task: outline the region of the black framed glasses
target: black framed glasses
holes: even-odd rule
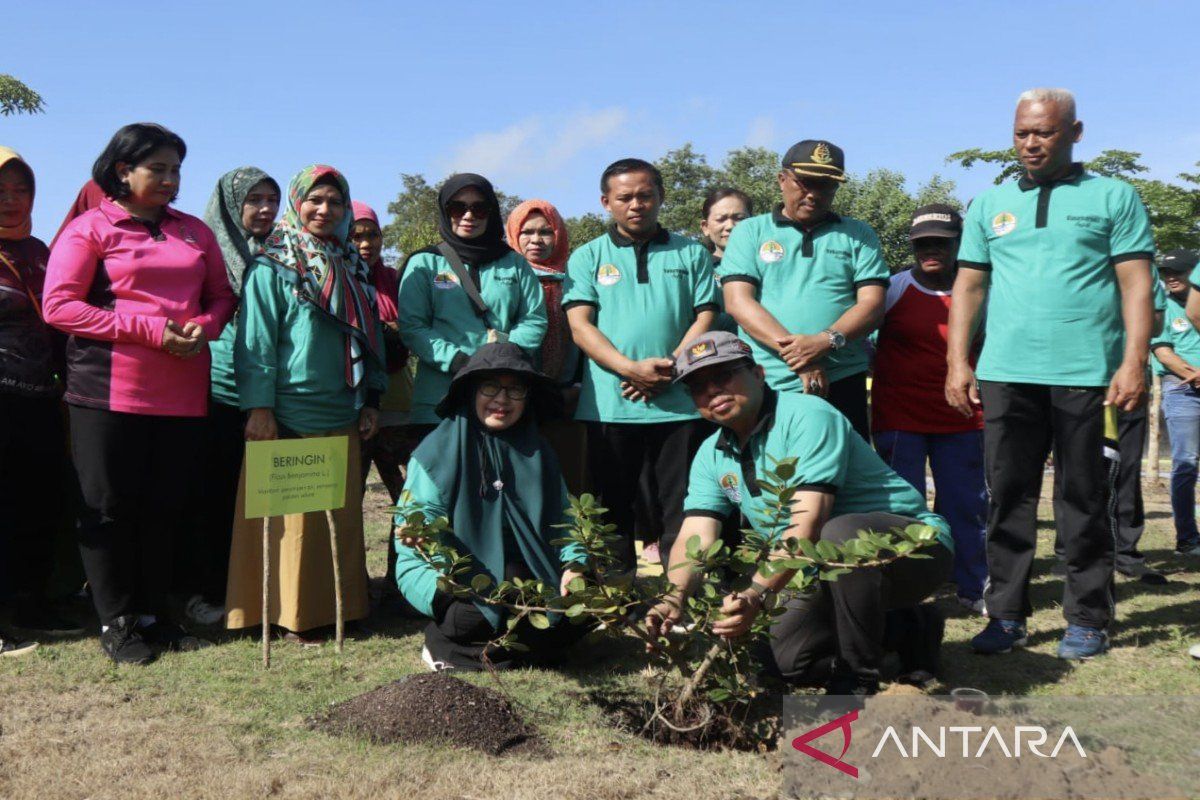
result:
[[[461,201],[451,200],[446,205],[446,211],[449,216],[461,218],[469,211],[475,219],[486,219],[490,213],[489,205],[485,202],[476,202],[468,203]]]
[[[521,401],[527,398],[529,390],[528,386],[521,384],[505,386],[495,382],[489,381],[484,381],[478,387],[478,392],[486,397],[491,398],[497,397],[503,391],[509,399],[515,401]]]

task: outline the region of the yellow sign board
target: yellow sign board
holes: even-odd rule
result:
[[[246,484],[245,513],[247,519],[338,509],[345,505],[348,441],[347,436],[335,436],[265,441],[250,441],[245,444]]]

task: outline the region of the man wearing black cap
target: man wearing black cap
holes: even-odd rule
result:
[[[976,196],[966,216],[949,323],[947,401],[967,417],[982,403],[985,410],[985,461],[991,495],[987,537],[989,580],[984,597],[990,622],[971,642],[977,653],[1003,653],[1026,643],[1026,618],[1032,611],[1028,585],[1037,543],[1037,508],[1046,456],[1054,452],[1055,520],[1067,568],[1062,610],[1069,624],[1057,651],[1062,659],[1084,659],[1103,654],[1108,648],[1107,628],[1113,617],[1114,536],[1105,506],[1107,481],[1104,452],[1106,405],[1128,412],[1144,401],[1146,365],[1153,318],[1151,258],[1154,246],[1149,217],[1134,187],[1125,181],[1091,174],[1072,160],[1073,144],[1083,136],[1073,94],[1063,89],[1033,89],[1018,98],[1012,140],[1025,174]],[[984,302],[987,308],[986,337],[978,365],[978,384],[969,357]]]
[[[784,203],[772,212],[747,219],[734,229],[718,271],[727,310],[750,340],[755,358],[765,370],[768,385],[781,392],[801,392],[826,397],[865,439],[869,437],[866,392],[867,355],[862,340],[880,324],[889,274],[876,233],[866,223],[834,214],[831,209],[838,188],[845,180],[843,150],[824,140],[804,140],[790,147],[778,177]]]
[[[874,445],[884,460],[924,496],[927,464],[933,472],[938,512],[948,520],[955,543],[954,579],[960,604],[982,614],[987,569],[984,546],[988,497],[983,468],[983,419],[981,410],[966,418],[948,405],[944,391],[946,375],[946,331],[963,219],[955,208],[937,203],[915,210],[909,231],[916,262],[891,278],[886,297],[884,319],[878,335],[872,390],[872,429]]]
[[[892,470],[825,400],[796,392],[776,393],[764,385],[764,369],[753,361],[750,347],[731,333],[714,330],[688,341],[677,360],[675,380],[684,384],[702,418],[722,427],[702,444],[691,464],[682,529],[672,548],[667,575],[676,589],[646,615],[647,629],[656,636],[682,620],[692,586],[693,563],[687,554],[689,540],[697,536],[702,547],[710,546],[720,535],[722,521],[737,510],[762,534],[770,533],[768,501],[757,481],[781,459],[796,458],[791,526],[782,537],[843,544],[863,530],[885,531],[915,523],[933,527],[935,537],[920,559],[901,559],[881,567],[852,570],[804,595],[787,599],[771,627],[771,660],[785,679],[807,685],[826,685],[832,694],[873,693],[878,687],[888,611],[912,608],[939,588],[950,574],[954,544],[944,518],[929,512],[923,496]],[[795,570],[753,575],[749,585],[724,599],[722,618],[713,624],[714,634],[733,639],[746,633],[768,598],[790,582]],[[906,669],[934,673],[941,630],[934,623],[926,645]]]
[[[1200,533],[1197,528],[1195,510],[1196,501],[1197,463],[1200,458],[1200,336],[1185,310],[1200,297],[1200,292],[1189,285],[1189,277],[1197,266],[1197,254],[1182,248],[1166,252],[1160,260],[1158,273],[1167,291],[1165,319],[1161,331],[1151,343],[1156,369],[1162,381],[1162,409],[1168,432],[1172,454],[1171,502],[1176,534],[1176,552],[1181,555],[1200,556]]]

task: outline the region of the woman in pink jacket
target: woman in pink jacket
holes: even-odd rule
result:
[[[208,340],[216,338],[233,313],[235,302],[217,240],[203,221],[170,208],[180,188],[180,165],[187,151],[183,139],[160,125],[142,123],[125,126],[116,133],[93,167],[93,177],[106,196],[99,206],[77,217],[62,232],[49,259],[44,296],[45,321],[69,334],[66,401],[70,407],[72,450],[81,486],[80,545],[84,566],[102,627],[101,646],[116,663],[149,663],[160,649],[190,649],[201,643],[167,618],[165,604],[171,576],[171,546],[176,530],[192,512],[198,499],[192,463],[199,453],[209,390]]]

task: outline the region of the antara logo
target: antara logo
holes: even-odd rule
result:
[[[846,714],[803,734],[792,741],[792,747],[801,752],[856,779],[860,776],[858,768],[842,760],[850,746],[852,737],[851,724],[858,719],[859,711],[855,709]],[[843,747],[837,759],[827,753],[810,746],[808,742],[818,739],[834,730],[841,728],[843,735]]]

